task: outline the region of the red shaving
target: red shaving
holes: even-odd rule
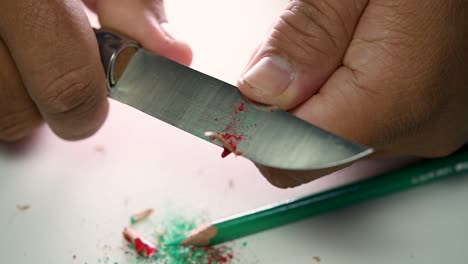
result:
[[[243,111],[244,109],[244,104],[245,103],[241,102],[237,109],[239,111]]]
[[[238,114],[243,111],[247,110],[244,102],[238,101],[240,100],[236,100],[231,103],[232,111],[232,115],[230,115],[225,127],[222,131],[218,131],[219,135],[227,142],[223,142],[224,148],[221,157],[224,158],[233,152],[237,155],[241,155],[242,153],[237,151],[237,145],[246,137],[241,132],[244,128],[243,124],[240,121]],[[222,119],[214,118],[215,121],[219,121]],[[212,139],[216,139],[213,136]]]
[[[222,158],[224,158],[228,156],[228,155],[232,153],[232,152],[225,147],[224,146],[223,151],[221,155]]]
[[[236,135],[229,133],[223,133],[225,134],[221,134],[221,135],[223,138],[229,145],[236,155],[240,155],[242,153],[236,152],[238,143],[242,140],[243,136],[241,135]],[[230,154],[231,152],[228,148],[224,147],[224,149],[221,155],[222,158],[224,158]]]
[[[135,251],[137,252],[144,256],[148,257],[149,256],[157,250],[157,248],[153,243],[143,238],[139,237],[135,239],[133,245],[134,243]]]
[[[151,244],[148,244],[145,249],[145,256],[149,256],[157,250],[155,249],[157,249],[155,245]]]
[[[233,259],[233,255],[230,249],[228,249],[225,247],[219,247],[206,246],[202,248],[204,249],[203,250],[207,255],[205,261],[202,263],[204,263],[210,264],[231,263],[230,259]]]
[[[242,140],[242,135],[239,135],[239,136],[228,133],[224,133],[223,135],[222,133],[222,136],[225,140],[229,142],[230,141],[234,140],[238,141]]]
[[[136,238],[134,241],[134,243],[135,251],[140,252],[141,252],[141,251],[145,246],[141,238]]]

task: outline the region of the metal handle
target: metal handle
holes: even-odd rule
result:
[[[119,34],[99,29],[94,29],[98,44],[100,52],[101,61],[104,67],[108,83],[109,89],[113,87],[117,82],[123,73],[128,63],[133,56],[140,47],[138,43]]]

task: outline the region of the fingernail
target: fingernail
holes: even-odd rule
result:
[[[291,82],[293,78],[293,73],[291,65],[287,61],[280,57],[276,56],[269,57],[265,57],[260,60],[243,75],[243,80],[247,83],[254,89],[258,89],[263,93],[267,95],[276,96],[281,95],[287,89]]]

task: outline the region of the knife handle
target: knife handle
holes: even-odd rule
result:
[[[106,74],[108,86],[110,90],[117,82],[123,73],[129,61],[140,47],[138,43],[120,34],[100,29],[94,29],[98,44],[102,63]]]

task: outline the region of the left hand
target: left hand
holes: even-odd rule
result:
[[[5,0],[0,3],[0,143],[17,141],[31,134],[44,120],[58,136],[68,140],[77,140],[91,136],[100,128],[106,117],[108,109],[107,90],[103,68],[99,59],[98,46],[93,32],[85,16],[80,0],[43,1],[31,0]],[[147,49],[183,64],[191,64],[192,52],[187,44],[175,38],[169,33],[162,0],[86,0],[85,3],[98,14],[102,26],[118,31],[138,41]]]
[[[89,8],[97,14],[102,27],[115,30],[126,35],[139,42],[145,49],[173,60],[185,65],[190,65],[193,56],[190,48],[188,44],[176,38],[171,33],[167,18],[165,13],[163,0],[121,0],[117,1],[113,0],[82,0]]]

